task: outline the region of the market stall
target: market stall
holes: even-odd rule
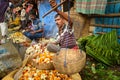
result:
[[[31,46],[27,48],[25,55],[26,55],[24,60],[23,63],[22,67],[18,68],[20,69],[16,71],[16,70],[12,72],[7,76],[4,78],[3,79],[3,80],[7,80],[9,76],[10,78],[11,76],[11,80],[13,79],[17,80],[30,79],[37,80],[41,79],[58,80],[63,80],[61,79],[70,80],[75,80],[77,79],[73,79],[76,78],[78,79],[76,80],[81,80],[81,78],[79,74],[78,74],[84,66],[85,65],[86,57],[84,52],[80,53],[79,51],[78,55],[76,52],[76,56],[70,58],[73,60],[74,57],[79,56],[78,57],[76,62],[69,63],[69,61],[68,60],[70,60],[71,61],[70,59],[67,60],[68,62],[67,64],[66,62],[66,66],[68,67],[65,67],[63,61],[62,63],[56,64],[60,67],[56,68],[55,63],[58,61],[55,56],[57,56],[59,57],[60,56],[62,57],[63,55],[63,60],[64,62],[64,56],[65,58],[64,51],[62,53],[61,52],[59,56],[57,55],[59,54],[53,53],[52,53],[46,50],[46,47],[42,47],[41,43],[37,43],[39,44],[31,45]],[[69,56],[73,54],[73,53],[68,52],[70,53],[66,54]],[[79,64],[82,66],[76,67]],[[63,72],[61,69],[62,66]],[[65,69],[67,70],[65,72],[64,68]],[[77,50],[72,49],[75,51]],[[75,63],[78,62],[80,63]],[[58,65],[63,65],[61,66]],[[54,57],[54,61],[53,59]]]
[[[16,32],[9,35],[9,39],[15,47],[19,53],[21,58],[22,58],[23,64],[19,68],[15,69],[14,70],[14,71],[4,77],[2,80],[9,80],[7,79],[16,80],[42,80],[40,79],[47,80],[82,80],[80,75],[79,73],[84,67],[86,63],[86,53],[80,49],[79,48],[75,49],[68,49],[67,47],[60,50],[60,52],[56,53],[54,53],[47,51],[46,46],[42,46],[43,43],[44,45],[44,41],[48,41],[48,42],[52,40],[53,39],[47,40],[42,40],[39,42],[38,40],[38,43],[30,44],[33,42],[30,40],[21,33],[23,32]],[[64,3],[64,0],[62,3],[57,6],[58,7]],[[54,10],[55,8],[54,9],[50,11],[50,12]]]

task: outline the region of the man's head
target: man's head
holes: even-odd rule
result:
[[[32,14],[29,15],[29,16],[31,20],[35,20],[36,19],[36,15]]]
[[[59,28],[60,28],[64,25],[65,21],[61,15],[57,14],[55,16],[55,21],[58,27]]]
[[[29,14],[29,16],[31,20],[35,20],[36,18],[36,12],[33,10],[31,10]]]
[[[32,25],[32,21],[30,20],[28,20],[27,23],[28,26]]]

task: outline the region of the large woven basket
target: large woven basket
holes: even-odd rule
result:
[[[86,60],[86,56],[85,52],[81,51],[78,49],[61,49],[58,55],[54,56],[53,59],[53,64],[56,70],[61,73],[70,75],[76,73],[80,72],[83,68],[85,66]]]

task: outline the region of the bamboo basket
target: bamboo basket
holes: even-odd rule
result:
[[[34,60],[33,59],[35,56],[33,56],[34,54],[28,55],[29,56],[29,62],[31,62],[34,67],[40,70],[53,70],[54,69],[53,62],[45,63],[44,61],[43,63],[38,63]],[[36,56],[37,56],[37,55]]]
[[[40,70],[53,70],[54,68],[53,63],[52,62],[46,63],[37,63],[34,61],[32,61],[34,67]]]
[[[15,74],[18,70],[17,68],[16,70],[15,70],[11,72],[3,78],[1,79],[4,80],[14,80],[14,78],[13,78]]]
[[[63,74],[68,74],[69,75],[74,74],[79,72],[84,68],[86,61],[86,53],[82,51],[81,51],[78,49],[61,49],[58,55],[54,56],[53,59],[53,64],[56,70],[59,72]],[[66,67],[65,65],[66,62]],[[66,57],[66,61],[65,59]]]

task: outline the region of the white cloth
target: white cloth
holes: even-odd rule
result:
[[[3,36],[7,35],[8,27],[7,28],[7,23],[3,22],[0,23],[1,35]]]
[[[63,36],[65,32],[69,32],[71,35],[74,31],[73,27],[72,29],[68,29],[68,23],[65,23],[63,31],[61,34],[57,33],[56,36],[56,40],[57,42],[60,38],[60,36]]]
[[[22,21],[26,20],[26,13],[25,9],[22,9],[21,12],[21,19]]]

